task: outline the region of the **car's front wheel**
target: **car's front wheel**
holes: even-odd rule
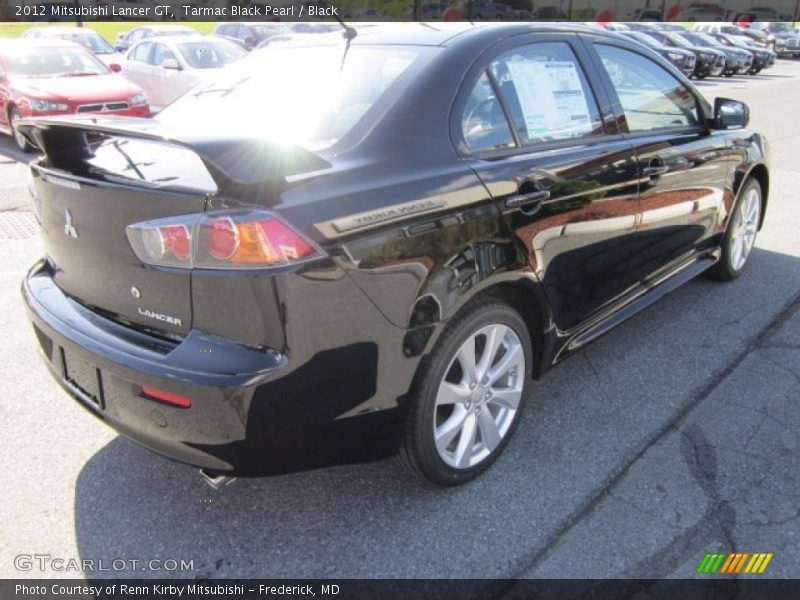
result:
[[[421,372],[409,412],[400,460],[414,473],[431,482],[442,485],[458,485],[471,480],[489,467],[503,450],[519,421],[522,407],[531,383],[532,347],[526,324],[515,310],[499,300],[487,298],[471,303],[449,323]]]
[[[744,269],[755,243],[756,236],[760,225],[762,208],[762,190],[758,181],[751,178],[746,182],[741,190],[733,209],[723,240],[721,257],[710,273],[714,277],[721,280],[732,280],[739,276]]]

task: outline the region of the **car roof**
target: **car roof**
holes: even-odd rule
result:
[[[197,31],[193,28],[188,26],[182,25],[169,25],[156,24],[154,25],[145,25],[134,27],[131,31],[138,29],[145,29],[153,31],[184,31],[188,30]]]
[[[396,23],[382,23],[378,25],[357,25],[352,26],[359,34],[350,42],[354,45],[407,45],[430,46],[448,46],[462,39],[481,35],[487,38],[501,39],[512,35],[537,32],[588,32],[597,33],[597,30],[580,23],[533,23],[529,22],[511,23],[484,23],[457,22],[435,23],[398,22]],[[310,46],[315,41],[323,42],[322,35],[308,37]],[[326,42],[331,44],[332,37],[324,36]],[[336,32],[330,32],[335,36]]]
[[[136,45],[147,42],[152,43],[158,43],[170,45],[180,45],[190,43],[195,44],[199,41],[206,41],[216,43],[233,43],[217,36],[204,35],[192,36],[167,36],[159,36],[156,38],[146,38],[139,41]]]

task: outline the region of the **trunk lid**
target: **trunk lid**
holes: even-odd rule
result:
[[[88,179],[34,165],[34,197],[47,259],[52,269],[54,279],[59,288],[78,301],[115,319],[150,329],[184,335],[191,329],[191,270],[157,269],[142,264],[134,254],[126,237],[126,225],[162,217],[203,212],[205,195],[130,188]]]
[[[44,151],[45,157],[31,165],[33,177],[31,188],[45,250],[57,286],[68,295],[101,314],[138,327],[185,336],[192,328],[192,271],[188,269],[155,267],[140,262],[127,239],[126,227],[136,223],[205,212],[210,195],[267,206],[275,202],[287,173],[321,168],[328,164],[318,157],[301,149],[279,148],[261,140],[204,138],[195,131],[186,133],[164,132],[163,126],[152,120],[95,118],[21,120],[19,130]]]

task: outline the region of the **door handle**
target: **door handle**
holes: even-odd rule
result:
[[[539,203],[550,198],[550,190],[538,190],[533,192],[513,195],[507,198],[505,204],[509,208],[527,207],[533,204]]]
[[[669,167],[665,165],[661,164],[659,165],[653,165],[643,168],[642,173],[644,176],[651,177],[655,177],[663,174],[669,171]]]

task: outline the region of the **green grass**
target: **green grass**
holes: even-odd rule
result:
[[[96,31],[110,42],[115,43],[118,32],[127,31],[137,26],[151,24],[164,24],[164,21],[156,22],[139,22],[130,21],[128,22],[100,22],[84,23],[84,27]],[[7,23],[0,23],[0,38],[10,38],[19,37],[29,28],[33,26],[57,26],[74,25],[74,23],[65,22],[61,23],[22,22],[18,23]],[[210,34],[217,22],[188,22],[179,24],[193,27],[203,34]]]

